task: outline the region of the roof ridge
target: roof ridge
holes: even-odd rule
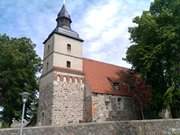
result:
[[[87,60],[96,62],[108,65],[118,67],[119,68],[126,69],[126,70],[130,68],[120,66],[118,65],[113,64],[104,62],[102,61],[92,59],[83,57],[83,59],[86,59]]]

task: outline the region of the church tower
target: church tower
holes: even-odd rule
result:
[[[38,123],[41,125],[66,125],[72,123],[78,123],[83,120],[83,112],[84,90],[84,81],[83,68],[82,49],[82,45],[83,41],[76,32],[72,30],[71,25],[72,21],[70,16],[64,3],[61,9],[57,16],[57,26],[44,42],[43,70],[42,75],[40,81],[40,93],[38,117]]]

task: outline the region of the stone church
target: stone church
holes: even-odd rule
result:
[[[81,39],[78,33],[72,30],[71,25],[72,21],[70,15],[67,10],[64,3],[61,9],[57,16],[57,24],[56,28],[52,31],[44,42],[44,47],[43,70],[40,81],[40,95],[38,117],[38,125],[57,125],[61,126],[70,124],[74,124],[88,122],[115,121],[113,120],[126,120],[139,119],[139,113],[135,102],[130,91],[129,92],[128,87],[122,86],[116,81],[119,77],[119,73],[128,71],[128,69],[114,65],[86,58],[84,58],[82,54],[83,48],[83,39]]]

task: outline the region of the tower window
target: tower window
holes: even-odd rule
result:
[[[71,44],[67,44],[67,51],[69,51],[70,53],[71,49]]]
[[[47,61],[46,65],[46,69],[47,71],[49,67],[49,63]]]
[[[66,62],[67,68],[71,68],[71,63],[72,62],[68,61]]]
[[[50,49],[50,45],[48,45],[47,48],[47,53],[48,53]]]

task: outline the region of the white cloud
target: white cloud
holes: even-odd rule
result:
[[[70,11],[73,22],[73,26],[74,30],[78,32],[85,41],[84,46],[84,56],[96,59],[115,64],[123,65],[127,66],[127,63],[121,60],[125,55],[127,48],[130,44],[128,38],[129,38],[128,27],[133,25],[132,20],[135,16],[140,15],[143,10],[148,8],[151,0],[101,0],[97,1],[93,0],[89,1],[85,0],[74,0],[70,1],[67,1],[67,6],[69,11]],[[38,54],[42,57],[43,51],[43,47],[42,43],[51,31],[55,28],[56,24],[56,16],[61,7],[62,1],[58,3],[54,0],[50,2],[47,0],[41,0],[41,2],[35,0],[31,0],[31,4],[27,4],[27,1],[21,0],[17,0],[17,2],[2,0],[0,5],[0,9],[3,14],[0,21],[5,24],[0,26],[1,30],[4,31],[13,36],[25,36],[29,37],[38,45],[36,49]],[[4,28],[6,25],[6,29]]]
[[[130,44],[129,39],[128,27],[133,26],[132,19],[136,16],[142,14],[140,13],[150,5],[146,5],[147,7],[141,6],[144,4],[144,0],[142,0],[138,1],[138,3],[134,0],[118,1],[120,0],[105,0],[102,4],[102,2],[97,3],[88,8],[87,12],[83,14],[83,15],[79,22],[75,22],[77,23],[76,28],[80,33],[85,41],[84,54],[86,57],[90,57],[94,59],[100,60],[111,63],[116,64],[118,64],[122,66],[126,66],[130,67],[131,66],[124,61],[122,61],[122,58],[126,56],[125,55],[127,49]]]
[[[114,21],[117,13],[118,13],[119,9],[119,2],[118,4],[116,0],[113,0],[106,2],[102,4],[96,5],[91,6],[87,12],[87,13],[84,14],[84,18],[82,19],[80,23],[82,28],[82,33],[85,37],[84,38],[88,39],[86,40],[90,40],[97,37],[98,35],[99,37],[102,32],[103,31],[107,31],[105,30],[109,28],[107,27],[111,27],[111,25]]]

